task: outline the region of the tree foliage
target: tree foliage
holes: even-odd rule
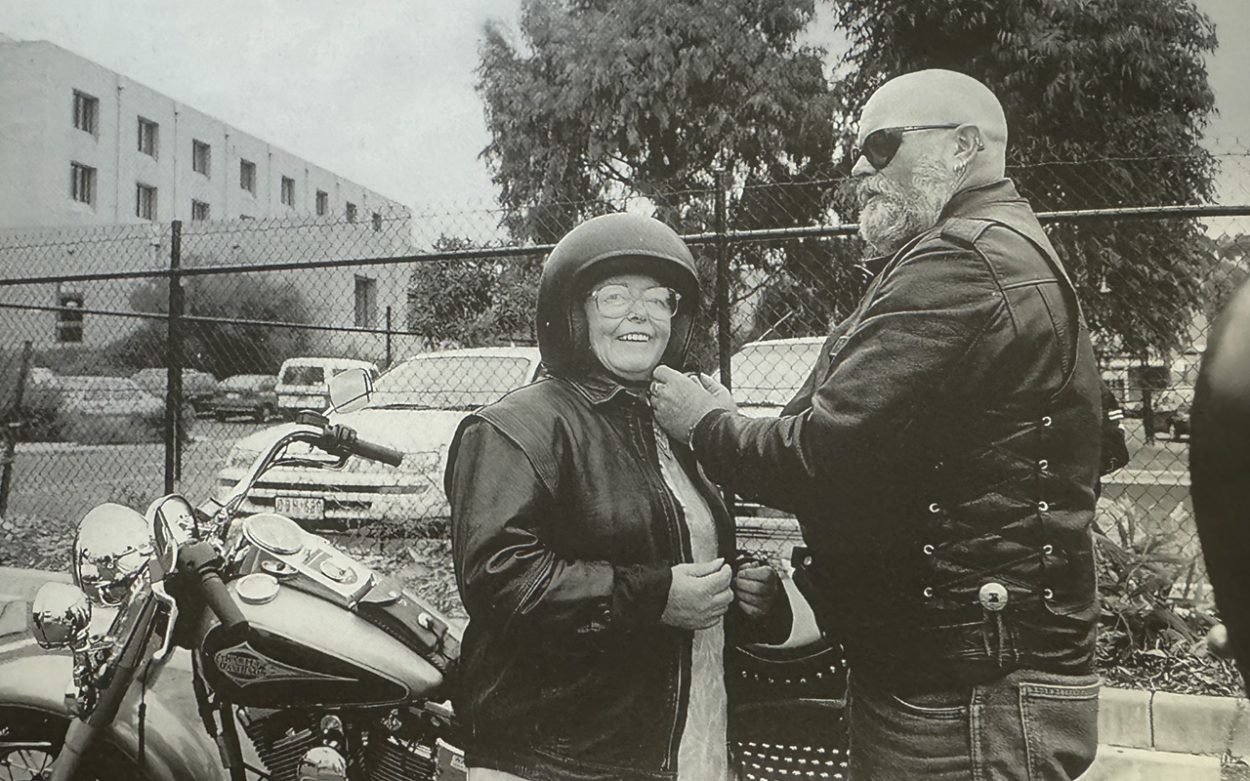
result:
[[[203,321],[184,320],[181,329],[183,365],[208,372],[220,378],[242,373],[275,374],[283,360],[308,351],[308,333],[303,329],[228,321],[247,320],[286,323],[309,322],[306,303],[297,288],[265,275],[213,275],[188,276],[182,280],[185,315],[212,319]],[[166,358],[167,323],[162,320],[148,320],[132,333],[108,345],[104,351],[116,364],[134,369],[164,366]],[[169,313],[169,281],[163,278],[148,281],[133,290],[129,301],[134,311],[163,314]],[[184,258],[186,266],[203,265],[198,258]]]
[[[538,270],[537,261],[520,258],[487,258],[467,260],[442,260],[419,264],[411,273],[408,290],[408,328],[424,336],[428,348],[489,344],[504,339],[530,341],[534,339],[534,317]],[[434,251],[439,252],[473,249],[471,240],[443,235],[434,243]]]
[[[743,228],[803,225],[818,221],[828,208],[830,166],[837,142],[828,118],[834,106],[823,71],[823,50],[800,44],[799,35],[814,17],[814,0],[636,0],[627,4],[605,0],[524,0],[518,47],[501,28],[488,27],[482,49],[478,83],[492,140],[483,152],[510,215],[506,224],[517,239],[550,243],[586,217],[618,209],[621,199],[639,195],[653,206],[655,215],[684,233],[711,229],[719,171],[729,175],[728,227]],[[746,247],[734,261],[743,272],[771,265],[779,273],[790,268],[788,249]],[[715,262],[708,251],[699,258],[705,272]]]
[[[886,78],[915,69],[939,67],[965,72],[986,82],[1003,102],[1011,133],[1011,175],[1039,211],[1200,203],[1210,200],[1215,161],[1200,145],[1202,131],[1215,107],[1203,57],[1216,47],[1213,25],[1189,0],[1134,0],[1130,2],[1041,0],[843,0],[834,6],[838,22],[852,42],[839,67],[839,121],[846,138],[866,98]],[[1175,346],[1201,301],[1201,280],[1213,259],[1200,240],[1200,228],[1189,220],[1104,220],[1064,224],[1050,233],[1077,283],[1092,327],[1131,355]]]

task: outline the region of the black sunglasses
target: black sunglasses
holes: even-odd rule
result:
[[[851,160],[856,161],[862,155],[874,169],[881,171],[890,163],[900,147],[905,133],[915,131],[933,129],[953,129],[959,127],[959,123],[944,123],[903,126],[879,129],[869,134],[864,140],[860,148],[854,151]]]

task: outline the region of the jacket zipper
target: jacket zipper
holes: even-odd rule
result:
[[[679,503],[676,497],[676,490],[670,483],[664,471],[663,466],[658,463],[660,444],[659,437],[665,435],[655,427],[654,421],[646,420],[647,424],[651,425],[656,453],[655,465],[658,469],[660,485],[667,489],[660,493],[666,510],[666,520],[673,552],[677,561],[686,562],[693,558],[692,552],[689,556],[681,544],[682,536],[677,524],[680,519]],[[684,674],[684,659],[687,653],[684,644],[678,647],[675,657],[676,687],[677,696],[674,703],[672,722],[664,766],[665,771],[675,770],[677,756],[679,752],[678,737],[680,722],[682,694],[685,687]],[[643,440],[645,451],[645,434]]]

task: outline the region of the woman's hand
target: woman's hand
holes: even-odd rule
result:
[[[678,628],[693,630],[711,627],[724,616],[733,600],[734,594],[730,587],[733,575],[731,567],[722,557],[708,562],[685,563],[672,566],[672,579],[666,605],[661,618],[661,623]]]
[[[753,619],[761,618],[768,614],[784,590],[777,573],[770,565],[749,559],[739,566],[732,579],[732,590],[735,598],[744,614]]]

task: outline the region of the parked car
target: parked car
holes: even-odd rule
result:
[[[185,403],[190,405],[191,410],[197,415],[210,412],[218,384],[216,379],[210,374],[199,370],[185,368],[181,370],[182,396]],[[133,376],[133,381],[146,391],[164,402],[166,395],[168,369],[164,367],[142,369]]]
[[[1160,391],[1152,398],[1151,419],[1147,423],[1150,433],[1158,434],[1162,433],[1170,435],[1174,439],[1180,439],[1189,436],[1189,412],[1192,404],[1194,390],[1192,386],[1178,386]]]
[[[534,347],[501,347],[457,350],[419,354],[396,365],[375,381],[375,392],[365,408],[346,413],[330,413],[330,421],[352,426],[363,438],[404,452],[404,463],[397,469],[363,459],[351,459],[342,471],[290,466],[271,469],[250,496],[244,512],[277,511],[309,527],[332,527],[361,522],[402,521],[448,517],[449,510],[441,481],[451,439],[464,415],[539,377],[540,355]],[[258,453],[297,424],[285,423],[255,433],[236,442],[217,476],[218,490],[225,491],[237,481]],[[309,451],[300,451],[302,457],[327,459]]]
[[[731,357],[731,375],[734,398],[742,415],[754,417],[776,416],[784,405],[789,402],[807,378],[816,362],[825,338],[817,336],[758,341],[746,344]]]
[[[61,394],[62,410],[83,415],[100,416],[161,416],[165,407],[164,401],[144,389],[131,379],[123,377],[99,376],[62,376],[57,379],[57,387]]]
[[[264,422],[278,412],[278,397],[276,391],[277,377],[273,375],[253,374],[243,374],[230,377],[220,382],[212,404],[213,414],[217,421],[223,421],[232,416],[248,416],[259,422]]]
[[[329,406],[328,382],[335,374],[350,368],[366,369],[374,377],[378,377],[378,369],[375,363],[355,359],[319,357],[296,357],[285,360],[279,370],[276,390],[278,397],[278,409],[285,418],[293,420],[296,414],[303,409],[323,410]]]

